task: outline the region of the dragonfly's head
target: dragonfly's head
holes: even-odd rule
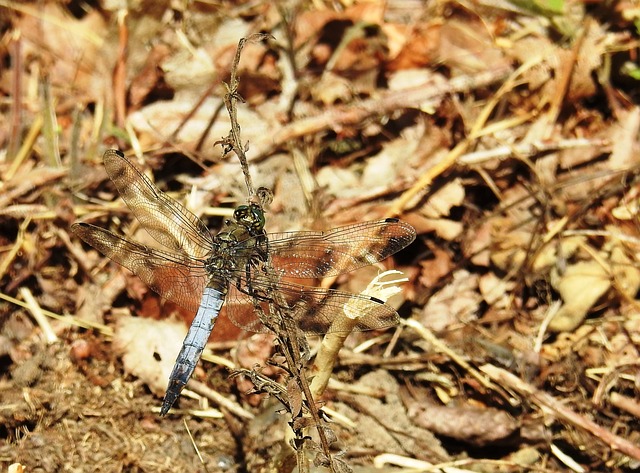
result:
[[[253,203],[249,205],[242,205],[236,208],[234,212],[234,220],[239,224],[245,227],[253,234],[261,233],[264,229],[265,221],[264,212],[260,206]]]

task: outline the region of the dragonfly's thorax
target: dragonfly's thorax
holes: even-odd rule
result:
[[[225,221],[225,226],[214,238],[214,246],[210,257],[205,264],[212,282],[233,281],[241,272],[248,271],[251,267],[267,260],[267,238],[264,229],[265,220],[263,210],[256,204],[239,206],[234,212],[234,217]]]

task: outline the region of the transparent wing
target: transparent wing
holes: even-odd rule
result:
[[[203,258],[212,250],[213,240],[208,229],[201,220],[179,203],[162,192],[143,174],[119,150],[107,150],[104,155],[104,165],[109,176],[115,185],[122,198],[144,228],[153,238],[166,247],[174,251],[183,252],[194,258]]]
[[[176,303],[188,310],[196,312],[207,281],[207,274],[204,266],[201,261],[189,258],[179,254],[159,251],[137,243],[131,242],[105,229],[85,223],[75,223],[71,228],[76,235],[106,256],[130,270],[134,273],[153,290],[163,297]]]
[[[335,332],[366,331],[393,326],[399,324],[399,317],[396,311],[381,300],[371,297],[352,294],[330,289],[312,288],[290,284],[279,286],[289,305],[293,310],[292,314],[298,325],[305,333],[320,334]],[[353,327],[338,315],[344,315],[345,311],[349,314],[357,316],[357,322]]]
[[[273,267],[284,275],[300,278],[321,278],[355,270],[363,266],[373,264],[384,259],[409,245],[416,237],[415,229],[410,225],[395,218],[340,227],[324,232],[313,232],[307,231],[269,234],[269,250]]]
[[[258,295],[259,303],[265,313],[270,315],[270,309],[277,303],[272,291],[277,290],[286,304],[283,315],[293,317],[300,329],[309,334],[323,334],[331,332],[344,332],[373,330],[397,325],[400,321],[397,312],[382,301],[372,297],[357,295],[335,290],[311,287],[281,281],[274,285],[269,283],[269,277],[265,275],[257,276],[253,275],[250,285],[253,292]],[[254,308],[253,298],[242,291],[248,291],[245,280],[241,280],[242,292],[236,287],[231,286],[225,305],[228,317],[237,327],[254,332],[261,332],[266,330],[259,319]],[[341,322],[346,312],[352,316],[357,316],[355,327]]]
[[[241,329],[249,332],[260,333],[268,332],[268,329],[263,325],[258,316],[254,304],[254,300],[248,295],[242,292],[233,284],[231,284],[221,313],[225,316],[236,326]],[[265,307],[268,314],[268,306],[262,304],[263,310]]]

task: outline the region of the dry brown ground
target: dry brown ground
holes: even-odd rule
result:
[[[403,271],[409,279],[395,303],[404,322],[397,328],[353,335],[343,351],[323,403],[336,413],[333,426],[348,462],[358,471],[629,471],[640,465],[640,368],[639,167],[638,46],[640,11],[632,2],[411,0],[261,2],[257,1],[130,2],[125,10],[112,1],[18,2],[0,0],[0,282],[0,468],[31,472],[273,471],[269,464],[284,447],[283,419],[273,401],[249,393],[247,380],[228,377],[230,368],[265,363],[273,348],[266,335],[243,336],[222,319],[191,387],[199,393],[183,397],[176,412],[160,419],[158,409],[166,382],[161,361],[171,364],[192,315],[161,300],[139,280],[72,236],[68,227],[79,218],[143,240],[144,236],[106,177],[100,159],[106,148],[121,148],[163,188],[203,218],[213,231],[245,197],[238,162],[214,143],[229,132],[229,118],[220,104],[238,38],[268,31],[276,39],[246,46],[240,70],[240,92],[245,101],[238,114],[255,181],[275,192],[266,227],[271,232],[308,228],[319,229],[395,215],[416,227],[418,240],[384,265]],[[336,280],[336,286],[357,293],[381,268],[369,268]]]

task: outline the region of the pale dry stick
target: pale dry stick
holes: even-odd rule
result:
[[[310,164],[306,154],[301,151],[299,147],[292,146],[291,153],[293,165],[304,196],[307,209],[313,209],[313,202],[315,198],[318,187],[318,185],[312,172]]]
[[[40,309],[41,312],[48,317],[61,321],[70,325],[88,329],[93,329],[97,330],[102,334],[108,337],[113,337],[113,330],[109,327],[105,325],[78,319],[75,317],[68,315],[60,315],[44,309]],[[28,304],[24,302],[7,295],[0,292],[0,299],[4,300],[18,306],[28,309]]]
[[[70,239],[69,234],[61,229],[57,229],[55,232],[56,236],[60,239],[76,262],[84,273],[92,275],[92,270],[95,268],[92,268],[90,262],[85,253],[81,251],[81,247],[73,244]],[[114,298],[118,296],[114,296]]]
[[[16,204],[0,211],[0,216],[8,217],[17,220],[23,219],[29,217],[34,221],[43,220],[52,220],[59,217],[59,212],[50,209],[52,208],[44,204]]]
[[[25,71],[22,59],[26,56],[22,52],[22,32],[20,28],[16,28],[9,35],[5,35],[3,43],[8,44],[11,49],[12,65],[11,91],[8,96],[13,97],[11,101],[8,123],[10,123],[8,133],[8,142],[4,154],[7,156],[4,158],[5,162],[10,162],[15,158],[18,153],[19,143],[22,139],[23,119],[22,109],[26,107],[23,103],[23,82],[25,82],[22,77]]]
[[[277,110],[289,117],[291,117],[300,86],[295,40],[295,33],[293,25],[300,8],[299,4],[290,9],[287,9],[284,2],[277,2],[276,4],[280,15],[282,28],[285,38],[285,43],[281,48],[284,53],[282,59],[277,62],[283,79],[280,82],[282,89],[277,102]]]
[[[430,186],[434,179],[456,163],[456,162],[467,150],[478,137],[482,136],[481,132],[491,113],[498,103],[501,98],[518,84],[517,79],[527,70],[531,68],[540,62],[540,58],[536,57],[522,65],[515,71],[511,75],[489,101],[485,106],[471,129],[468,136],[451,150],[446,157],[435,165],[427,172],[409,189],[402,194],[387,213],[386,217],[393,217],[401,214],[406,208],[420,193],[425,191]]]
[[[184,427],[188,435],[192,445],[201,463],[205,468],[206,470],[206,465],[198,447],[192,434],[187,423],[187,419],[183,417],[183,421]]]
[[[558,460],[572,471],[576,473],[585,473],[586,471],[581,465],[568,454],[563,451],[560,447],[553,442],[550,442],[549,448],[551,452]]]
[[[468,459],[438,464],[433,464],[429,462],[395,454],[385,453],[375,457],[373,463],[374,467],[381,470],[390,465],[404,468],[400,471],[404,473],[474,473],[474,470],[461,469],[457,467],[467,464],[482,463],[482,461],[473,459]],[[498,465],[513,466],[511,462],[488,461],[490,465]]]
[[[43,141],[42,156],[46,165],[53,168],[58,168],[62,167],[62,163],[60,153],[59,139],[58,132],[59,127],[56,112],[57,99],[51,96],[51,84],[49,78],[45,77],[39,87],[41,92],[43,103],[43,126],[42,131]],[[52,197],[45,195],[45,199]]]
[[[422,460],[406,457],[397,454],[385,453],[376,456],[373,460],[373,467],[381,470],[390,466],[401,467],[404,469],[409,469],[415,471],[429,471],[434,466],[432,463]]]
[[[226,368],[231,371],[233,371],[237,368],[234,362],[228,359],[221,356],[215,355],[210,353],[207,349],[201,354],[201,359],[208,362],[213,363]],[[229,350],[237,346],[237,341],[234,341],[234,343]]]
[[[222,411],[212,407],[209,407],[204,409],[188,409],[184,412],[190,416],[195,418],[206,419],[223,419],[226,417]],[[185,388],[182,392],[181,395],[190,397],[192,399],[198,400],[202,399],[202,396],[198,396],[189,389]],[[160,414],[161,410],[161,407],[153,407],[152,412]],[[174,410],[172,409],[173,412],[178,413],[178,409]]]
[[[515,390],[531,402],[536,404],[547,414],[566,422],[591,434],[596,438],[601,440],[611,448],[620,452],[636,460],[640,460],[640,447],[616,435],[567,407],[560,401],[545,392],[538,389],[505,370],[486,363],[479,369],[495,382],[509,389]]]
[[[191,390],[213,401],[217,405],[236,415],[238,417],[246,420],[250,420],[254,418],[254,415],[250,412],[241,407],[238,403],[228,399],[221,394],[207,386],[207,385],[196,380],[190,379],[187,387]]]
[[[514,155],[531,157],[545,152],[588,147],[606,148],[611,146],[611,141],[604,139],[573,138],[575,139],[565,139],[557,141],[537,141],[519,144],[498,146],[494,148],[464,154],[459,158],[458,163],[466,165],[477,165],[494,159],[501,160]]]
[[[138,159],[139,163],[144,163],[144,152],[133,125],[131,121],[127,117],[124,127],[130,142],[131,147],[135,155]]]
[[[386,395],[386,391],[382,389],[378,388],[374,388],[369,386],[365,386],[358,384],[349,383],[340,381],[332,377],[329,381],[329,388],[334,390],[346,393],[362,395],[374,398],[382,398]]]
[[[358,424],[352,420],[347,416],[325,405],[322,409],[325,414],[330,418],[332,423],[341,425],[343,427],[349,429],[358,429]]]
[[[115,122],[120,128],[124,128],[126,121],[126,85],[129,33],[126,21],[128,14],[126,9],[122,8],[117,11],[118,41],[118,46],[116,54],[116,63],[113,72],[113,86],[115,113]]]
[[[444,354],[466,371],[482,384],[487,389],[495,391],[499,391],[499,387],[495,385],[485,376],[473,367],[457,353],[446,345],[427,328],[424,325],[413,319],[401,320],[402,324],[414,329],[422,338],[428,342],[439,352]]]
[[[640,362],[634,362],[630,363],[625,363],[618,365],[598,367],[586,369],[585,373],[588,378],[599,381],[591,397],[592,404],[596,406],[603,406],[605,402],[604,398],[608,396],[613,405],[612,395],[616,393],[612,391],[620,379],[624,379],[630,383],[635,383],[637,376],[634,374],[625,374],[622,370],[631,369],[635,374],[640,366]],[[609,341],[605,340],[604,346],[608,351],[612,351],[613,347],[611,347]],[[582,332],[580,337],[585,339],[588,333]]]
[[[533,349],[534,353],[538,354],[541,352],[545,334],[546,334],[549,325],[558,312],[562,306],[562,302],[558,300],[551,303],[547,310],[546,314],[541,323],[539,327],[538,332],[534,341]]]
[[[629,413],[639,419],[640,419],[640,404],[636,399],[614,392],[612,392],[609,397],[611,404],[616,407]]]
[[[389,342],[388,345],[394,343],[391,337],[387,334],[380,334],[379,336],[373,337],[368,338],[360,343],[351,350],[353,354],[363,354],[367,352],[370,348],[384,342]],[[386,359],[389,355],[388,354],[381,356]],[[402,330],[398,330],[397,329],[394,333],[394,339],[396,333]]]
[[[41,167],[31,170],[25,179],[24,177],[12,188],[8,190],[4,189],[0,194],[0,209],[5,208],[19,197],[33,192],[37,187],[59,179],[67,175],[67,170],[62,168]]]
[[[41,328],[47,344],[55,343],[58,339],[42,309],[37,302],[28,288],[24,287],[20,287],[19,292],[25,302],[28,310]]]
[[[97,154],[98,142],[101,146],[101,136],[103,136],[103,132],[107,121],[105,109],[105,104],[106,98],[101,97],[96,100],[93,116],[88,149],[86,151],[86,156],[96,156]]]
[[[536,118],[540,113],[540,107],[524,112],[520,115],[510,117],[486,124],[482,131],[483,136],[498,134],[509,129],[516,128]]]
[[[374,467],[381,469],[388,465],[403,466],[402,473],[476,473],[477,469],[472,470],[460,469],[459,466],[472,465],[487,465],[490,467],[481,471],[523,471],[523,465],[512,461],[468,458],[464,459],[445,462],[437,464],[432,464],[428,462],[405,457],[398,455],[385,453],[374,458]],[[548,471],[535,468],[528,468],[532,471]],[[505,467],[503,470],[498,467]]]

